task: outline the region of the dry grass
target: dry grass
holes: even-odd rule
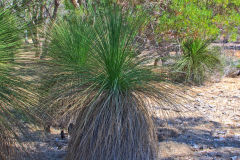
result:
[[[81,110],[77,120],[76,121],[76,126],[74,134],[69,145],[69,152],[67,156],[68,160],[77,159],[82,159],[83,156],[85,160],[100,160],[113,159],[120,160],[124,159],[151,160],[156,158],[156,144],[157,140],[153,123],[148,111],[146,109],[145,102],[136,97],[132,94],[124,94],[117,96],[112,95],[110,96],[106,93],[97,98],[95,102],[87,105]]]
[[[166,159],[174,159],[172,158],[177,157],[178,159],[182,159],[180,157],[186,156],[190,156],[194,153],[193,152],[189,146],[183,143],[179,143],[171,141],[167,142],[163,142],[159,143],[159,152],[160,158],[161,160]]]
[[[22,151],[22,147],[18,144],[20,143],[16,140],[16,136],[5,127],[1,124],[0,125],[0,159],[3,160],[14,160],[17,156],[21,160],[24,153]]]

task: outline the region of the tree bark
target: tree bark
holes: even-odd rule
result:
[[[76,0],[71,0],[71,2],[76,9],[78,6],[78,4]]]
[[[51,29],[56,19],[58,10],[60,4],[60,0],[54,0],[54,9],[52,17],[50,14],[50,20],[51,20],[49,25],[47,27],[48,30],[52,30]],[[43,43],[42,49],[43,47],[42,52],[40,58],[41,59],[42,59],[46,56],[44,55],[47,55],[47,51],[48,41],[49,41],[47,35],[46,37],[46,32],[44,36],[45,39]]]

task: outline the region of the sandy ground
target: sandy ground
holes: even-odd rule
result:
[[[166,123],[160,123],[158,130],[160,151],[161,159],[186,159],[198,160],[229,159],[236,160],[240,159],[240,77],[236,78],[224,78],[218,83],[209,83],[199,87],[194,87],[191,89],[195,92],[194,99],[194,106],[199,112],[183,117],[177,117],[177,116],[169,118]]]
[[[195,99],[194,105],[197,109],[199,113],[181,117],[183,116],[174,116],[165,121],[159,120],[158,131],[159,149],[160,159],[195,160],[212,160],[223,159],[236,160],[240,159],[240,77],[238,78],[224,78],[218,83],[209,83],[204,86],[191,88],[194,90],[195,95],[193,95]],[[42,128],[34,128],[31,132],[30,138],[23,142],[24,146],[27,148],[29,160],[61,160],[65,157],[67,148],[68,138],[64,140],[60,140],[60,130],[51,128],[51,134],[45,134]]]

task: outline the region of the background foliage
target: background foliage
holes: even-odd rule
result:
[[[230,34],[232,40],[236,40],[237,33],[240,22],[240,17],[239,10],[240,4],[238,0],[233,1],[217,0],[204,0],[200,1],[196,0],[170,0],[165,9],[161,11],[156,4],[156,10],[161,13],[156,19],[158,26],[156,29],[159,34],[163,32],[176,38],[180,39],[180,41],[186,38],[213,38],[218,36],[221,34],[225,35]]]

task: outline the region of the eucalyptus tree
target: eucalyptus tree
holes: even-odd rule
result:
[[[8,3],[5,3],[5,7],[10,7],[13,13],[17,13],[16,14],[22,21],[22,23],[27,24],[28,28],[25,28],[25,34],[26,42],[28,42],[28,38],[31,38],[33,42],[34,46],[36,50],[36,57],[38,57],[41,53],[41,41],[43,41],[45,37],[44,33],[46,32],[41,28],[48,28],[47,25],[52,25],[57,17],[57,15],[61,1],[59,0],[33,0],[35,1],[29,0],[8,0]]]
[[[166,37],[172,36],[176,39],[182,41],[188,38],[197,38],[210,39],[214,38],[218,36],[222,33],[229,34],[232,40],[236,40],[236,37],[238,33],[238,28],[240,25],[240,2],[237,0],[230,1],[220,0],[200,0],[202,1],[194,0],[185,0],[181,1],[177,0],[171,0],[166,4],[165,3],[164,8],[160,7],[161,8],[155,7],[156,11],[159,12],[159,16],[155,17],[159,25],[156,28],[156,32],[163,35]]]

